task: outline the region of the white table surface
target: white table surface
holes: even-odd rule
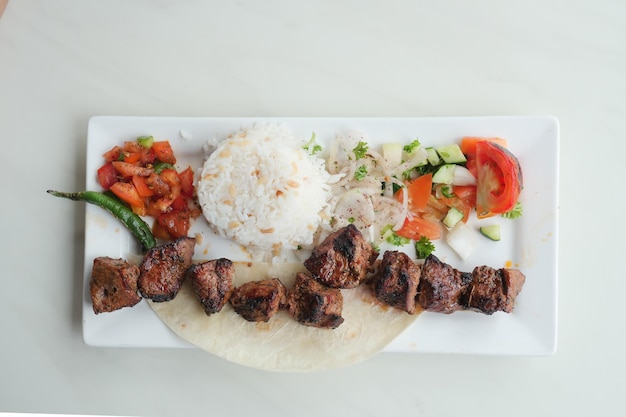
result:
[[[291,415],[532,416],[625,415],[624,384],[626,341],[624,254],[624,219],[623,162],[626,151],[623,123],[626,113],[626,3],[618,0],[501,2],[497,1],[236,1],[11,0],[0,20],[0,136],[4,166],[2,179],[0,329],[0,411],[10,412],[132,416]],[[80,189],[85,185],[85,141],[88,118],[93,115],[180,116],[428,116],[549,115],[559,118],[561,130],[559,341],[555,356],[538,358],[384,353],[352,367],[314,374],[278,374],[246,369],[194,349],[96,348],[83,344],[81,326],[84,206],[59,203],[44,192],[47,188]]]

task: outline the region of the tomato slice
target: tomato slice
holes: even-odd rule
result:
[[[168,232],[158,221],[154,221],[153,225],[152,226],[152,232],[155,238],[163,240],[174,240],[170,234]],[[156,215],[150,214],[148,211],[148,215],[156,218],[161,214],[154,214]]]
[[[125,141],[123,145],[124,152],[129,153],[140,153],[142,146],[136,141]]]
[[[161,161],[172,165],[176,163],[176,159],[172,148],[169,141],[155,141],[152,145],[152,149],[156,158]]]
[[[474,206],[476,197],[476,185],[458,186],[453,186],[453,191],[454,195],[461,199],[461,200],[466,201],[469,205]]]
[[[473,154],[466,154],[466,167],[475,178],[477,177],[476,160],[476,155],[475,153]]]
[[[110,162],[114,161],[119,160],[120,155],[123,151],[121,147],[119,146],[115,146],[103,154],[103,158],[105,159],[105,162]]]
[[[468,136],[462,138],[460,147],[462,152],[467,155],[468,154],[475,154],[476,152],[477,143],[483,141],[487,141],[496,143],[500,145],[506,149],[508,145],[506,139],[495,137],[482,137]]]
[[[439,221],[435,219],[431,220],[417,216],[415,217],[407,217],[402,228],[396,232],[399,236],[414,240],[419,240],[423,235],[431,240],[438,240],[441,236],[441,225]]]
[[[182,192],[184,196],[189,197],[193,197],[194,185],[193,186],[194,175],[193,171],[190,166],[183,171],[179,173],[180,183]]]
[[[476,162],[476,151],[477,143],[483,141],[487,141],[496,143],[506,148],[508,146],[506,139],[495,137],[485,137],[467,136],[462,139],[460,147],[467,159],[466,164],[466,168],[471,172],[474,177],[477,177]]]
[[[515,205],[519,198],[523,184],[522,171],[518,160],[512,153],[502,146],[494,142],[486,141],[479,141],[476,145],[477,180],[476,201],[477,218],[485,218],[510,211]]]
[[[132,182],[136,189],[139,196],[142,197],[150,197],[154,195],[154,191],[149,187],[146,181],[146,177],[141,176],[137,175],[132,175]]]
[[[139,195],[135,187],[131,183],[119,182],[115,182],[109,189],[119,198],[123,201],[127,203],[132,207],[144,209],[145,205],[143,199]]]
[[[140,162],[141,158],[141,153],[139,152],[136,152],[132,153],[124,153],[124,156],[123,161],[130,164],[135,164]]]
[[[157,217],[157,221],[162,228],[166,230],[169,235],[174,239],[187,236],[190,226],[190,213],[186,210],[172,210]]]
[[[409,209],[412,211],[416,211],[425,208],[429,202],[432,189],[432,173],[423,175],[415,179],[408,184]]]
[[[188,207],[187,199],[181,194],[177,198],[172,201],[171,205],[172,209],[177,210],[186,210]]]
[[[432,188],[432,173],[423,175],[411,181],[407,184],[408,206],[409,211],[413,213],[417,213],[423,210],[428,204],[430,199]],[[395,197],[399,202],[403,202],[403,196],[402,189],[396,192]]]
[[[97,170],[97,176],[99,184],[107,191],[117,180],[117,171],[111,162],[107,162]]]
[[[113,166],[121,176],[129,178],[135,175],[142,176],[149,176],[153,172],[151,169],[143,167],[130,163],[122,161],[114,161],[111,163]]]

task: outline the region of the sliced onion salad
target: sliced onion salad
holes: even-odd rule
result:
[[[366,136],[358,131],[337,137],[330,147],[326,163],[327,170],[338,180],[332,185],[333,197],[331,204],[334,217],[328,232],[350,224],[357,226],[375,246],[383,242],[385,233],[390,229],[398,232],[404,225],[405,221],[410,215],[408,190],[404,180],[414,179],[421,175],[415,168],[429,163],[429,154],[425,148],[418,146],[407,152],[400,143],[388,143],[383,145],[382,153],[368,147],[365,153],[359,145],[368,143]],[[476,243],[474,231],[462,221],[447,231],[446,241],[450,246],[463,259],[468,257]],[[435,193],[442,194],[442,186],[449,188],[453,186],[476,185],[476,179],[465,166],[454,164],[453,177],[447,180],[448,184],[436,184]],[[439,210],[437,218],[444,215],[448,208],[444,206],[425,209]],[[394,197],[394,189],[402,193],[402,198],[398,199]],[[359,149],[360,155],[354,152]]]
[[[336,229],[352,223],[361,230],[369,232],[370,241],[376,245],[382,243],[382,229],[390,224],[394,230],[399,230],[403,225],[408,213],[408,198],[406,188],[402,180],[395,177],[395,172],[399,169],[397,164],[392,165],[381,153],[370,148],[361,156],[356,155],[354,151],[360,142],[367,143],[367,138],[359,132],[352,132],[344,136],[340,136],[332,143],[326,162],[327,169],[331,175],[342,176],[336,183],[332,184],[333,198],[331,202],[334,214],[332,228]],[[394,198],[394,185],[404,193],[404,197],[401,203]],[[358,172],[366,172],[365,176],[359,177]]]

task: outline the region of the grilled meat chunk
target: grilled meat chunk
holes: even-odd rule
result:
[[[502,270],[503,284],[503,288],[506,295],[506,299],[502,311],[509,313],[513,311],[515,300],[521,291],[525,281],[525,276],[520,270],[503,268]]]
[[[236,313],[242,316],[245,320],[255,322],[267,322],[274,315],[286,304],[286,296],[287,290],[280,280],[275,278],[265,280],[248,282],[234,289],[229,301]]]
[[[334,288],[353,288],[358,286],[368,271],[374,251],[370,245],[354,225],[348,225],[326,237],[322,243],[313,250],[312,255],[303,263],[307,270],[311,272],[314,278],[324,285]]]
[[[138,282],[138,287],[142,296],[156,302],[162,302],[171,300],[176,296],[181,287],[186,275],[186,270],[191,266],[195,245],[195,238],[186,237],[182,237],[172,242],[168,243],[152,248],[145,254],[140,266],[140,274]]]
[[[295,283],[288,292],[287,299],[287,307],[290,314],[300,323],[309,326],[321,328],[337,328],[344,320],[342,316],[343,302],[343,295],[339,289],[329,288],[321,284],[306,273],[301,272],[296,275]]]
[[[418,290],[418,301],[424,310],[450,314],[464,307],[461,299],[467,290],[468,286],[472,280],[472,274],[461,272],[449,265],[440,261],[436,256],[431,254],[426,259],[423,265]]]
[[[139,276],[139,268],[122,259],[115,259],[107,257],[98,257],[94,259],[92,272],[89,284],[93,310],[95,314],[106,312],[111,312],[126,307],[131,307],[137,304],[141,299],[137,292],[137,280]]]
[[[380,266],[373,280],[372,287],[375,297],[380,301],[395,308],[401,309],[411,314],[416,313],[416,298],[421,271],[421,267],[412,260],[409,256],[402,252],[396,251],[386,251],[383,256]]]
[[[235,270],[233,262],[225,258],[221,258],[193,265],[187,269],[186,275],[191,284],[194,291],[207,315],[219,312],[228,301],[233,290],[233,278]]]
[[[488,266],[477,266],[472,273],[472,278],[465,296],[463,298],[463,303],[466,308],[484,313],[490,315],[498,311],[512,312],[514,303],[516,297],[519,293],[525,281],[524,275],[519,270],[503,269],[495,269]]]

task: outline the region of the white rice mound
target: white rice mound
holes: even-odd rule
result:
[[[322,222],[330,220],[331,177],[325,168],[325,160],[309,155],[302,147],[304,141],[297,140],[285,125],[269,123],[259,123],[235,133],[222,140],[204,162],[197,184],[197,195],[204,216],[219,235],[232,239],[253,253],[264,252],[275,257],[286,250],[307,248],[312,245],[316,231]]]

